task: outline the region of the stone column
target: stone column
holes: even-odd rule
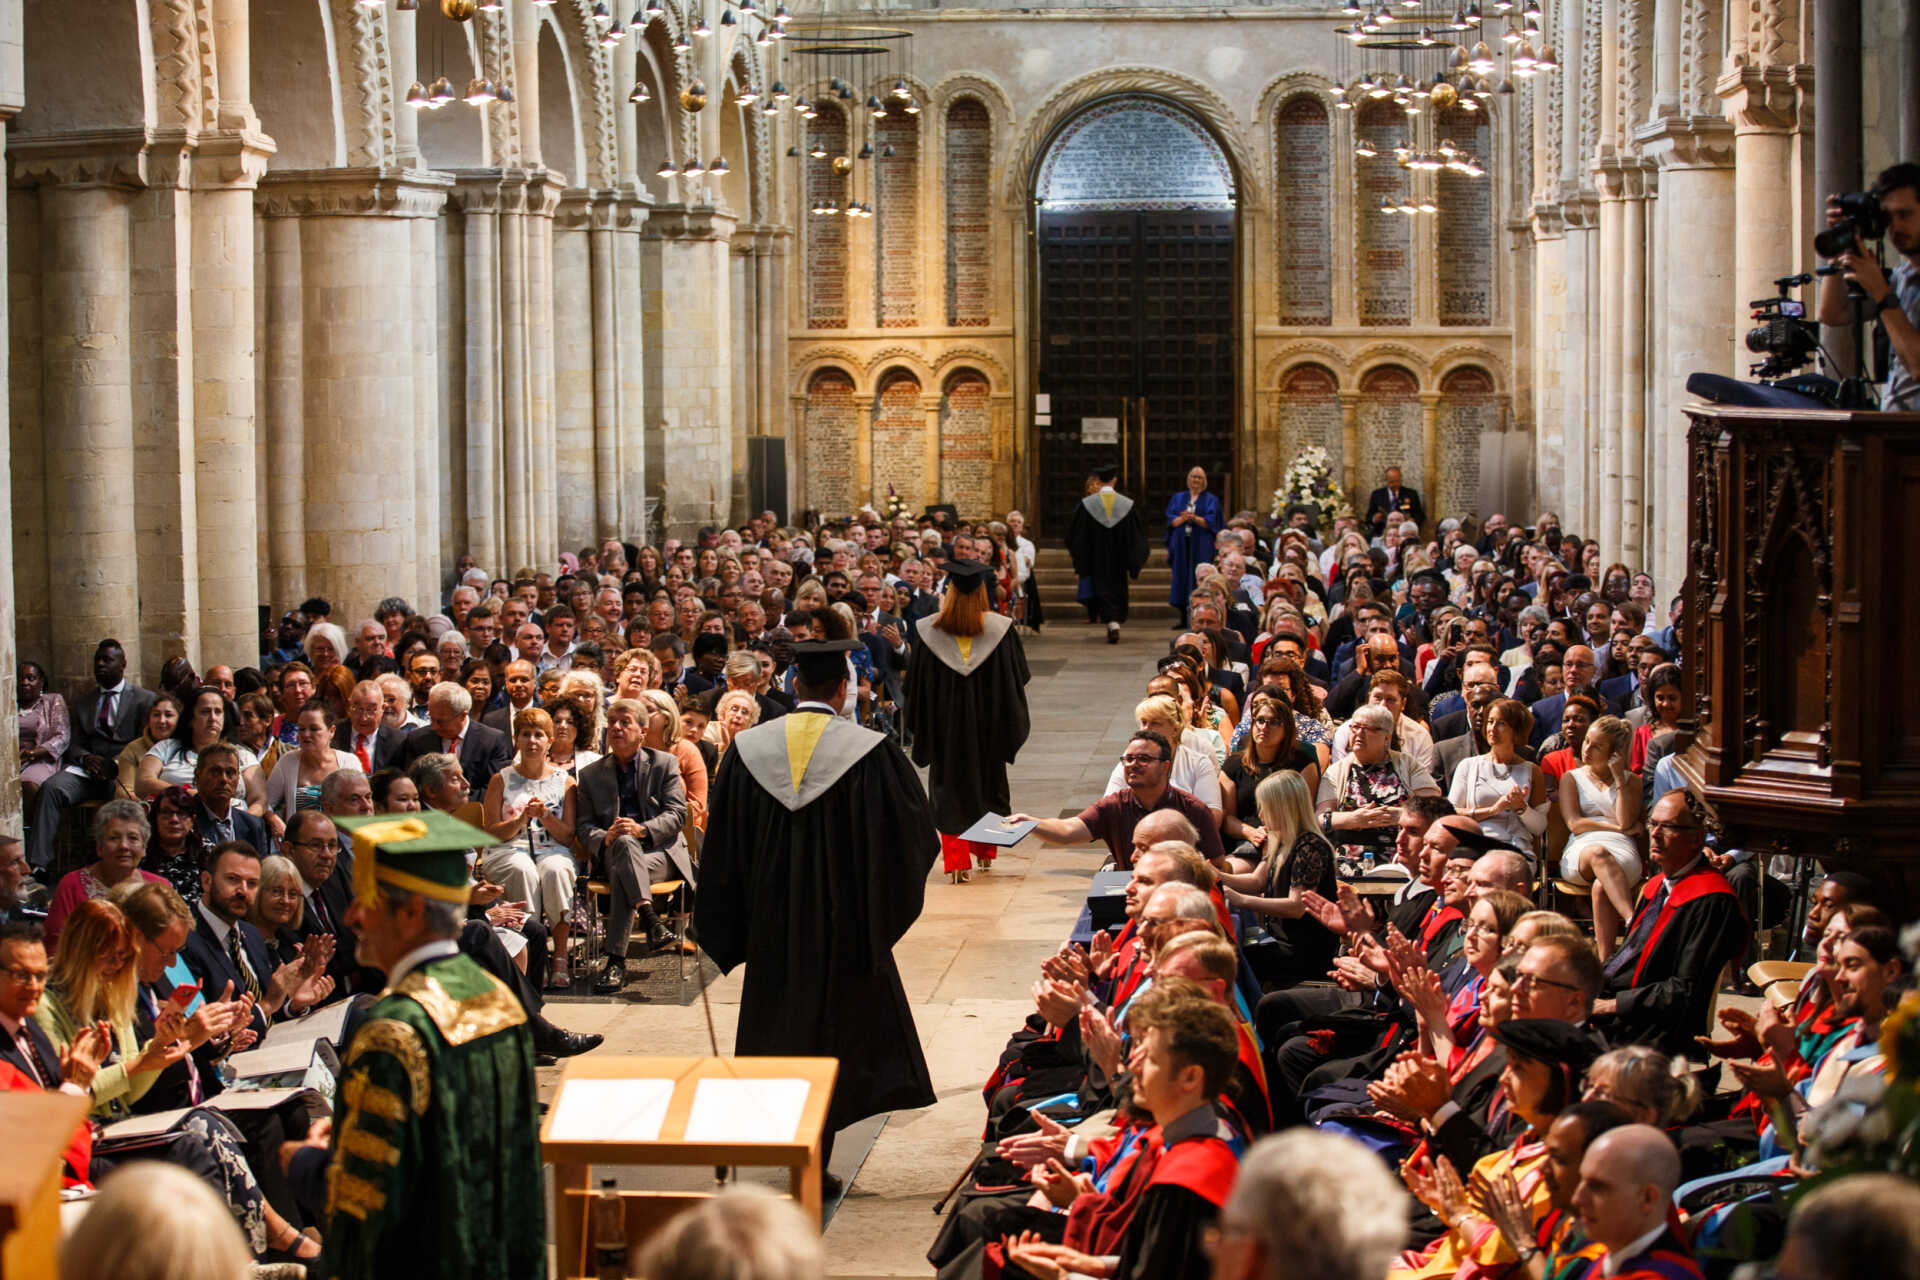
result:
[[[1643,523],[1646,378],[1645,351],[1648,284],[1646,273],[1646,175],[1633,160],[1623,165],[1621,254],[1618,275],[1622,283],[1619,346],[1619,497],[1616,517],[1609,513],[1615,540],[1604,552],[1637,569],[1644,565]]]
[[[1860,190],[1862,182],[1861,6],[1859,0],[1812,0],[1815,78],[1814,95],[1814,167],[1813,208],[1809,210],[1816,226],[1824,226],[1824,205],[1828,193]],[[1822,326],[1822,342],[1843,377],[1857,368],[1856,325]],[[1920,92],[1920,85],[1909,82],[1903,98]]]
[[[531,534],[528,563],[512,566],[541,569],[558,563],[555,479],[554,388],[555,371],[553,285],[553,216],[563,189],[558,174],[538,170],[529,179],[526,217],[528,323],[528,368],[527,389],[531,470],[529,478]]]
[[[611,368],[604,407],[597,365],[600,354],[602,312],[611,312],[611,298],[606,297],[590,242],[598,233],[593,225],[596,208],[595,192],[576,187],[565,192],[555,213],[553,238],[554,412],[554,482],[559,544],[569,550],[602,538],[596,514],[603,472],[596,454],[596,429],[602,411],[611,416],[616,407],[611,394]]]
[[[376,602],[397,590],[417,589],[420,558],[435,559],[438,548],[423,545],[416,525],[418,440],[412,431],[396,431],[395,424],[412,422],[416,397],[414,361],[394,356],[412,349],[417,299],[414,272],[434,269],[415,257],[412,220],[437,217],[450,181],[441,175],[362,168],[267,174],[257,197],[267,218],[295,218],[299,225],[304,355],[301,366],[307,588],[330,598],[338,615],[352,622],[370,615]],[[267,422],[269,440],[284,439],[276,423]]]
[[[504,462],[500,442],[500,341],[499,214],[502,204],[502,184],[499,172],[482,170],[459,173],[450,197],[461,214],[464,260],[453,268],[462,283],[465,303],[463,320],[465,376],[463,390],[465,456],[453,461],[466,474],[466,509],[455,514],[456,541],[491,570],[507,560],[505,526],[500,513]],[[465,539],[457,534],[464,520]]]
[[[278,215],[265,217],[266,259],[263,431],[266,448],[266,466],[270,601],[277,604],[306,598],[304,477],[305,459],[301,229],[299,219],[283,208]]]
[[[507,173],[502,180],[503,203],[498,220],[499,353],[499,394],[502,476],[505,502],[503,558],[493,572],[504,577],[531,560],[533,515],[530,490],[533,464],[528,397],[528,316],[526,209],[527,191],[522,174]]]
[[[1528,523],[1540,508],[1559,510],[1564,506],[1566,489],[1564,389],[1568,340],[1566,230],[1559,204],[1536,204],[1532,212],[1531,230],[1534,259],[1532,284],[1534,295],[1531,311],[1534,363],[1532,384],[1535,442],[1533,465],[1535,509],[1511,518]]]
[[[941,489],[941,419],[942,396],[938,387],[923,388],[922,407],[925,420],[924,438],[923,491],[927,495],[925,502],[930,503],[951,500]]]
[[[1602,539],[1604,560],[1619,554],[1618,523],[1622,505],[1622,367],[1623,309],[1633,288],[1622,276],[1624,225],[1623,177],[1617,164],[1610,162],[1596,169],[1595,182],[1599,190],[1598,217],[1599,364],[1589,403],[1597,419],[1593,436],[1598,452],[1598,503],[1589,509],[1576,529],[1584,535]]]
[[[617,460],[616,491],[611,512],[614,528],[632,537],[658,541],[657,529],[648,523],[645,504],[649,495],[651,383],[650,333],[655,311],[632,304],[635,296],[651,297],[652,285],[644,230],[651,211],[647,196],[636,187],[624,187],[613,197],[610,248],[614,297],[619,300],[612,312],[613,345],[610,358],[615,361],[618,411],[609,426]]]
[[[1731,68],[1715,86],[1734,128],[1734,189],[1732,325],[1744,327],[1749,319],[1747,301],[1775,293],[1771,280],[1793,269],[1798,257],[1794,233],[1795,186],[1794,139],[1799,97],[1795,69],[1781,65],[1748,65]]]
[[[1564,357],[1561,410],[1565,475],[1561,514],[1564,529],[1585,534],[1591,531],[1597,481],[1593,450],[1597,430],[1599,301],[1598,242],[1599,201],[1591,191],[1571,193],[1561,206],[1565,225],[1565,302]]]
[[[455,556],[443,554],[442,492],[447,469],[441,458],[445,431],[441,395],[440,329],[443,319],[440,292],[439,249],[440,217],[408,218],[414,268],[411,335],[414,419],[412,433],[415,463],[414,510],[417,552],[412,591],[417,608],[439,600],[442,564],[453,565]]]
[[[254,476],[256,421],[254,193],[273,145],[258,134],[232,133],[202,137],[192,168],[191,270],[187,281],[192,325],[192,441],[198,616],[188,653],[197,654],[203,670],[217,662],[240,664],[252,658],[258,647],[258,514]]]
[[[1343,488],[1350,497],[1357,494],[1359,437],[1358,415],[1359,393],[1355,388],[1343,388],[1338,392],[1342,419],[1342,432]]]
[[[1437,512],[1441,489],[1439,479],[1439,424],[1438,413],[1441,396],[1437,389],[1423,389],[1419,394],[1421,418],[1422,466],[1422,483]]]
[[[140,136],[101,136],[91,146],[72,140],[13,140],[8,151],[16,181],[39,186],[41,242],[41,424],[46,492],[60,496],[46,505],[45,553],[50,600],[49,675],[71,695],[90,680],[92,653],[101,637],[114,636],[126,646],[130,671],[143,675],[139,614],[133,430],[130,206],[136,190],[145,183],[145,139]]]
[[[1665,119],[1637,134],[1642,154],[1659,166],[1659,198],[1654,207],[1659,232],[1653,237],[1659,256],[1647,273],[1662,279],[1670,304],[1656,309],[1648,346],[1660,354],[1659,378],[1654,384],[1650,488],[1646,525],[1652,536],[1643,561],[1655,578],[1661,609],[1680,585],[1686,562],[1686,423],[1679,409],[1688,399],[1684,379],[1694,371],[1734,374],[1737,331],[1731,319],[1736,312],[1733,265],[1726,253],[1700,252],[1698,228],[1731,226],[1734,218],[1734,127],[1716,117],[1696,116]]]
[[[10,484],[0,484],[0,670],[18,672],[13,563],[14,559],[12,494]],[[20,807],[18,721],[17,701],[0,698],[0,833],[17,838],[22,832]],[[4,151],[7,124],[19,108],[20,88],[11,75],[0,81],[0,152]],[[0,349],[0,403],[10,403],[11,382],[9,353]],[[0,433],[0,474],[11,476],[11,431]],[[6,210],[0,206],[0,270],[4,270],[9,243]],[[11,319],[9,297],[0,292],[0,331],[7,328]],[[17,32],[18,13],[13,14]]]
[[[660,396],[648,413],[650,428],[656,423],[661,442],[672,443],[672,466],[664,468],[662,527],[673,535],[726,519],[732,506],[731,389],[731,313],[728,245],[736,222],[731,216],[711,207],[660,210],[650,217],[643,234],[659,249],[658,304],[661,325],[648,324],[652,342],[664,349]]]

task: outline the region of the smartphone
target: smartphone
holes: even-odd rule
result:
[[[168,1000],[183,1011],[191,1004],[200,991],[200,984],[188,983],[175,986],[169,994]]]

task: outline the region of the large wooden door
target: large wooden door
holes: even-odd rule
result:
[[[1050,396],[1051,424],[1036,426],[1040,522],[1057,533],[1083,492],[1086,472],[1103,462],[1122,462],[1122,489],[1138,500],[1150,524],[1159,525],[1165,504],[1193,465],[1205,466],[1219,493],[1232,473],[1234,401],[1234,213],[1231,210],[1042,212],[1039,227],[1040,369],[1037,390]],[[1121,442],[1091,445],[1082,439],[1084,418],[1121,420]]]

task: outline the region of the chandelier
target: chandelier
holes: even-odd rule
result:
[[[1409,144],[1392,147],[1393,159],[1410,176],[1399,198],[1385,197],[1378,211],[1384,214],[1430,214],[1438,211],[1435,177],[1444,171],[1475,179],[1487,174],[1481,157],[1442,132],[1441,114],[1454,111],[1490,119],[1494,97],[1514,95],[1516,82],[1559,69],[1553,46],[1545,40],[1543,0],[1489,0],[1484,9],[1477,0],[1344,0],[1341,11],[1350,21],[1335,28],[1342,41],[1332,96],[1342,111],[1384,102],[1403,113]],[[1417,117],[1430,111],[1435,118],[1432,143],[1412,145],[1421,136]],[[1379,157],[1379,146],[1367,136],[1356,137],[1355,154],[1364,160]]]
[[[486,41],[475,40],[475,75],[470,78],[463,93],[457,93],[453,81],[443,73],[428,82],[414,80],[404,98],[405,105],[416,110],[439,110],[457,100],[478,107],[515,101],[514,92],[504,79],[488,73],[485,61]],[[454,23],[470,23],[479,12],[497,13],[504,8],[504,0],[439,0],[438,6],[443,17]],[[445,65],[444,27],[435,31],[435,62]],[[419,0],[393,0],[396,12],[415,12],[419,7]],[[380,8],[386,0],[356,0],[364,8]],[[533,0],[535,4],[550,5],[556,0]]]
[[[846,122],[846,131],[831,148],[817,133],[803,146],[791,146],[786,154],[825,179],[808,212],[815,216],[843,216],[857,220],[874,218],[876,190],[871,161],[895,157],[895,148],[881,139],[878,125],[893,114],[918,115],[922,106],[912,92],[912,33],[903,29],[875,26],[810,24],[791,29],[783,53],[804,60],[797,78],[804,84],[825,84],[824,95],[838,105]],[[801,120],[812,121],[820,116],[820,103],[795,95],[790,107]],[[784,95],[784,83],[775,82],[775,98]]]
[[[722,31],[735,31],[744,36],[751,27],[758,27],[753,42],[760,48],[776,48],[786,37],[791,15],[783,0],[768,8],[754,0],[739,0],[738,5],[724,5],[717,26]],[[696,155],[680,166],[669,157],[663,159],[655,174],[663,179],[681,178],[696,179],[709,175],[723,178],[731,169],[723,155],[703,164]],[[671,47],[676,54],[685,54],[712,37],[716,29],[708,24],[702,10],[695,10],[687,29],[675,37]],[[695,74],[677,96],[681,109],[691,114],[702,111],[710,99],[706,83]],[[631,27],[637,33],[664,10],[663,0],[648,0],[632,16]],[[761,110],[771,116],[790,95],[778,77],[766,93]],[[604,44],[619,26],[617,19],[602,18],[606,0],[599,0],[593,10],[595,22],[602,26]],[[737,85],[734,101],[744,109],[764,96],[750,84]],[[627,98],[629,102],[640,106],[653,100],[644,78],[636,80]]]

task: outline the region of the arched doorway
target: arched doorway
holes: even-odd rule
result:
[[[1167,98],[1127,93],[1099,100],[1065,121],[1048,141],[1033,174],[1038,308],[1036,391],[1047,397],[1045,416],[1036,420],[1036,498],[1048,524],[1059,524],[1081,495],[1088,469],[1110,461],[1121,464],[1123,489],[1136,497],[1152,522],[1193,465],[1204,466],[1220,487],[1233,477],[1236,406],[1236,181],[1228,156],[1201,119]]]

